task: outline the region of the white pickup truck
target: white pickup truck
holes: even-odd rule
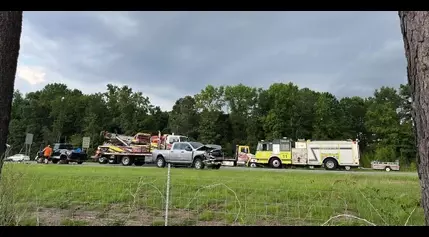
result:
[[[154,150],[152,153],[152,158],[155,163],[157,167],[162,168],[168,163],[173,165],[184,166],[188,166],[193,167],[197,169],[204,169],[205,166],[210,167],[214,169],[219,169],[221,166],[224,159],[223,153],[217,146],[207,145],[197,142],[174,142],[170,150]]]

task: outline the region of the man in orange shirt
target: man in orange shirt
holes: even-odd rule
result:
[[[51,147],[49,146],[51,145],[47,145],[43,150],[44,159],[48,160],[45,162],[48,163],[52,154],[53,151]]]

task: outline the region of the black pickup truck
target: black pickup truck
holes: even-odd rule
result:
[[[75,163],[81,164],[88,159],[88,158],[87,154],[83,151],[78,152],[74,150],[72,145],[67,143],[54,143],[52,149],[53,149],[53,153],[51,157],[51,161],[55,164],[59,162],[62,163],[77,162]],[[43,157],[43,152],[39,152],[39,157]]]

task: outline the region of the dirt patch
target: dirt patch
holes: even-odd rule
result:
[[[96,226],[143,226],[164,225],[165,217],[164,212],[147,209],[130,210],[125,207],[113,205],[102,210],[86,210],[81,207],[74,207],[69,209],[51,208],[42,208],[28,216],[37,220],[37,224],[43,226],[79,225]],[[204,220],[199,218],[199,213],[195,211],[182,209],[174,209],[169,211],[168,226],[217,226],[234,225],[234,223],[227,223],[226,221],[213,219],[214,220]]]

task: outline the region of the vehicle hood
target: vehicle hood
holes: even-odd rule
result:
[[[206,151],[221,150],[222,148],[222,147],[218,145],[208,144],[197,148],[196,151]]]

